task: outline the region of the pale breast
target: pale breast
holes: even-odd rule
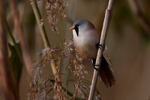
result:
[[[95,30],[86,31],[88,32],[84,31],[85,33],[80,32],[79,36],[77,36],[75,31],[73,31],[74,37],[73,36],[74,44],[74,45],[76,49],[78,53],[79,51],[79,53],[83,58],[88,59],[92,59],[96,58],[97,54],[97,51],[96,44],[99,43],[99,35],[98,31],[94,29]]]

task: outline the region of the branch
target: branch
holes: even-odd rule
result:
[[[4,5],[2,1],[4,0],[1,0],[0,3],[0,76],[1,80],[4,93],[5,97],[5,100],[19,100],[19,94],[18,94],[16,85],[14,80],[13,75],[11,71],[11,69],[9,65],[8,58],[8,54],[7,50],[8,52],[7,45],[7,36],[6,32],[7,33],[5,29],[5,11],[4,11],[5,9],[3,5]]]
[[[26,66],[27,68],[28,73],[31,75],[31,60],[29,50],[27,43],[25,39],[23,28],[21,23],[19,19],[19,15],[16,6],[17,8],[16,2],[15,4],[15,0],[9,0],[10,7],[13,13],[14,19],[15,20],[18,31],[19,39],[20,39],[21,49],[23,54],[23,58]]]
[[[108,26],[111,12],[113,4],[113,1],[115,0],[109,0],[108,6],[105,12],[105,16],[103,24],[103,26],[101,34],[100,43],[102,46],[103,48],[104,46],[107,33]],[[97,82],[98,74],[99,74],[99,70],[97,71],[98,70],[94,70],[94,72],[92,80],[90,92],[88,100],[93,100],[96,86]],[[101,61],[103,50],[102,49],[98,49],[97,58],[96,57],[97,61],[96,59],[96,65],[101,65],[101,63],[102,59]],[[98,69],[100,69],[100,66],[94,66]]]

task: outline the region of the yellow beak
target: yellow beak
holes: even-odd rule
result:
[[[69,29],[72,30],[76,28],[72,27]]]

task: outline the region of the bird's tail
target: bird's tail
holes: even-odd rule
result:
[[[110,63],[104,55],[102,57],[102,61],[99,74],[101,80],[107,87],[110,86],[110,88],[113,84],[114,86],[115,81],[116,81],[114,76],[114,72],[112,68],[111,69],[111,64]]]

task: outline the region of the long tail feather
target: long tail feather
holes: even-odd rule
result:
[[[114,76],[114,72],[110,65],[107,61],[103,55],[102,57],[102,61],[99,74],[101,80],[107,87],[110,86],[111,88],[112,84],[113,86],[116,81]]]

